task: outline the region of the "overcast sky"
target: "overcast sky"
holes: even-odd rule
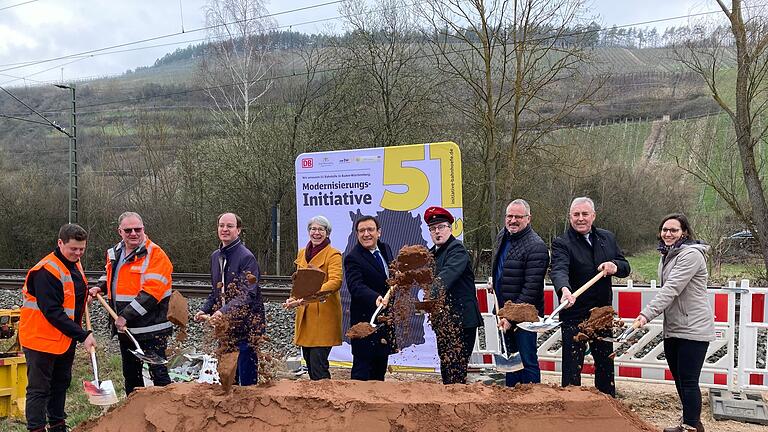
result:
[[[0,0],[0,85],[13,86],[63,80],[118,74],[137,67],[151,65],[158,58],[167,53],[205,38],[205,31],[194,31],[205,27],[202,11],[205,0]],[[716,9],[715,0],[592,0],[591,12],[605,25],[624,25],[703,12]],[[338,3],[306,10],[282,14],[275,18],[279,25],[305,32],[319,32],[328,24],[341,25],[340,20],[330,20],[323,24],[302,24],[308,21],[338,17]],[[333,0],[273,0],[268,6],[270,13],[276,13],[330,2]],[[655,24],[660,28],[688,23],[685,19]],[[105,53],[102,49],[123,44],[127,46],[110,50],[125,52]],[[158,39],[138,44],[134,42],[151,38]],[[82,56],[52,60],[58,58],[81,54]],[[136,49],[155,45],[164,45],[152,48]]]

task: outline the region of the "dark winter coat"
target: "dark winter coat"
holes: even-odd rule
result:
[[[377,307],[375,303],[377,298],[385,295],[389,288],[386,274],[377,263],[373,253],[358,243],[344,257],[343,267],[346,285],[351,297],[350,306],[350,326],[362,322],[369,322]],[[387,355],[393,353],[395,348],[394,330],[393,326],[386,324],[381,324],[375,333],[365,338],[351,340],[352,354],[366,350],[373,350],[379,355]],[[390,246],[380,241],[378,241],[378,248],[387,265],[392,261],[393,255]],[[386,344],[381,343],[382,338],[386,340]],[[381,314],[386,314],[386,308]]]
[[[496,238],[492,263],[494,272],[497,267],[499,260],[503,258],[503,266],[499,279],[494,281],[494,287],[499,305],[502,306],[508,300],[514,303],[527,303],[535,306],[540,316],[544,315],[544,278],[550,262],[550,258],[547,246],[537,233],[529,225],[521,231],[512,235],[505,227],[500,231]],[[504,257],[500,257],[500,251],[505,250],[505,242],[509,242],[509,246]]]
[[[238,316],[242,315],[244,328],[236,333],[244,335],[253,330],[261,330],[255,324],[266,325],[264,307],[261,291],[258,281],[252,284],[248,283],[246,276],[247,271],[260,280],[260,269],[257,261],[253,254],[244,244],[240,237],[225,247],[220,247],[211,254],[211,276],[212,290],[201,310],[208,315],[218,309],[224,314],[232,314],[235,310],[244,312],[237,312]],[[225,289],[225,301],[222,307],[221,290],[217,288],[218,283],[223,281]],[[234,280],[237,287],[234,291],[227,291],[229,286]]]
[[[471,261],[467,252],[462,242],[451,235],[446,242],[439,248],[434,247],[430,250],[434,256],[437,275],[441,281],[446,293],[446,300],[452,311],[461,318],[461,323],[464,328],[475,328],[481,326],[482,318],[479,310]]]
[[[615,277],[625,278],[630,274],[630,266],[617,243],[614,234],[609,231],[593,226],[591,232],[591,246],[585,238],[569,225],[568,229],[553,241],[552,248],[552,265],[550,276],[558,297],[562,297],[562,288],[567,286],[572,293],[598,273],[597,267],[604,262],[611,261],[617,265],[617,271]],[[564,321],[580,321],[588,317],[590,308],[612,305],[612,277],[606,277],[601,279],[579,297],[574,305],[560,312],[560,319]]]

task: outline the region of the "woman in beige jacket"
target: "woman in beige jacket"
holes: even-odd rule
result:
[[[665,355],[681,401],[683,412],[681,424],[664,429],[664,432],[704,432],[700,417],[702,404],[699,379],[710,341],[714,340],[714,318],[707,294],[708,275],[705,256],[709,246],[695,240],[693,230],[684,214],[672,214],[665,217],[659,227],[659,249],[662,255],[659,265],[660,290],[650,303],[642,310],[635,323],[639,328],[659,315],[664,313],[663,334]]]
[[[306,247],[298,251],[295,263],[298,269],[311,267],[315,267],[325,272],[324,282],[318,294],[325,296],[323,301],[306,302],[306,300],[289,298],[285,304],[285,308],[296,308],[294,343],[302,348],[302,352],[311,380],[330,379],[328,358],[332,347],[341,345],[342,341],[341,329],[342,321],[340,290],[342,282],[342,256],[340,251],[330,246],[331,223],[323,216],[315,216],[309,220],[307,227],[310,240]]]

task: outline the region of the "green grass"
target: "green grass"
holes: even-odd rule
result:
[[[91,418],[100,416],[103,411],[102,407],[91,405],[88,401],[83,389],[82,380],[93,380],[89,356],[85,352],[82,347],[78,346],[72,373],[72,380],[67,395],[65,411],[68,415],[67,423],[71,428]],[[100,350],[98,356],[101,379],[109,379],[113,381],[118,397],[124,399],[123,377],[121,371],[121,359],[119,354],[106,355]],[[26,432],[26,425],[23,420],[0,419],[0,431],[15,432]]]
[[[709,276],[709,285],[727,284],[728,280],[754,279],[758,273],[759,266],[759,262],[752,263],[748,262],[744,263],[723,263],[719,271],[712,268],[712,261],[708,261],[710,275]],[[647,283],[651,280],[658,280],[657,268],[659,260],[659,253],[654,250],[627,257],[631,267],[631,273],[630,278],[637,282]]]

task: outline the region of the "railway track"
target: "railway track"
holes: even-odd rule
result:
[[[187,297],[205,297],[211,292],[210,275],[203,273],[172,273],[173,287]],[[264,301],[281,302],[288,298],[290,292],[291,276],[262,275],[260,283]],[[21,290],[27,270],[19,269],[0,269],[0,289],[9,290]],[[91,281],[95,281],[104,273],[96,271],[86,271],[86,275]]]

